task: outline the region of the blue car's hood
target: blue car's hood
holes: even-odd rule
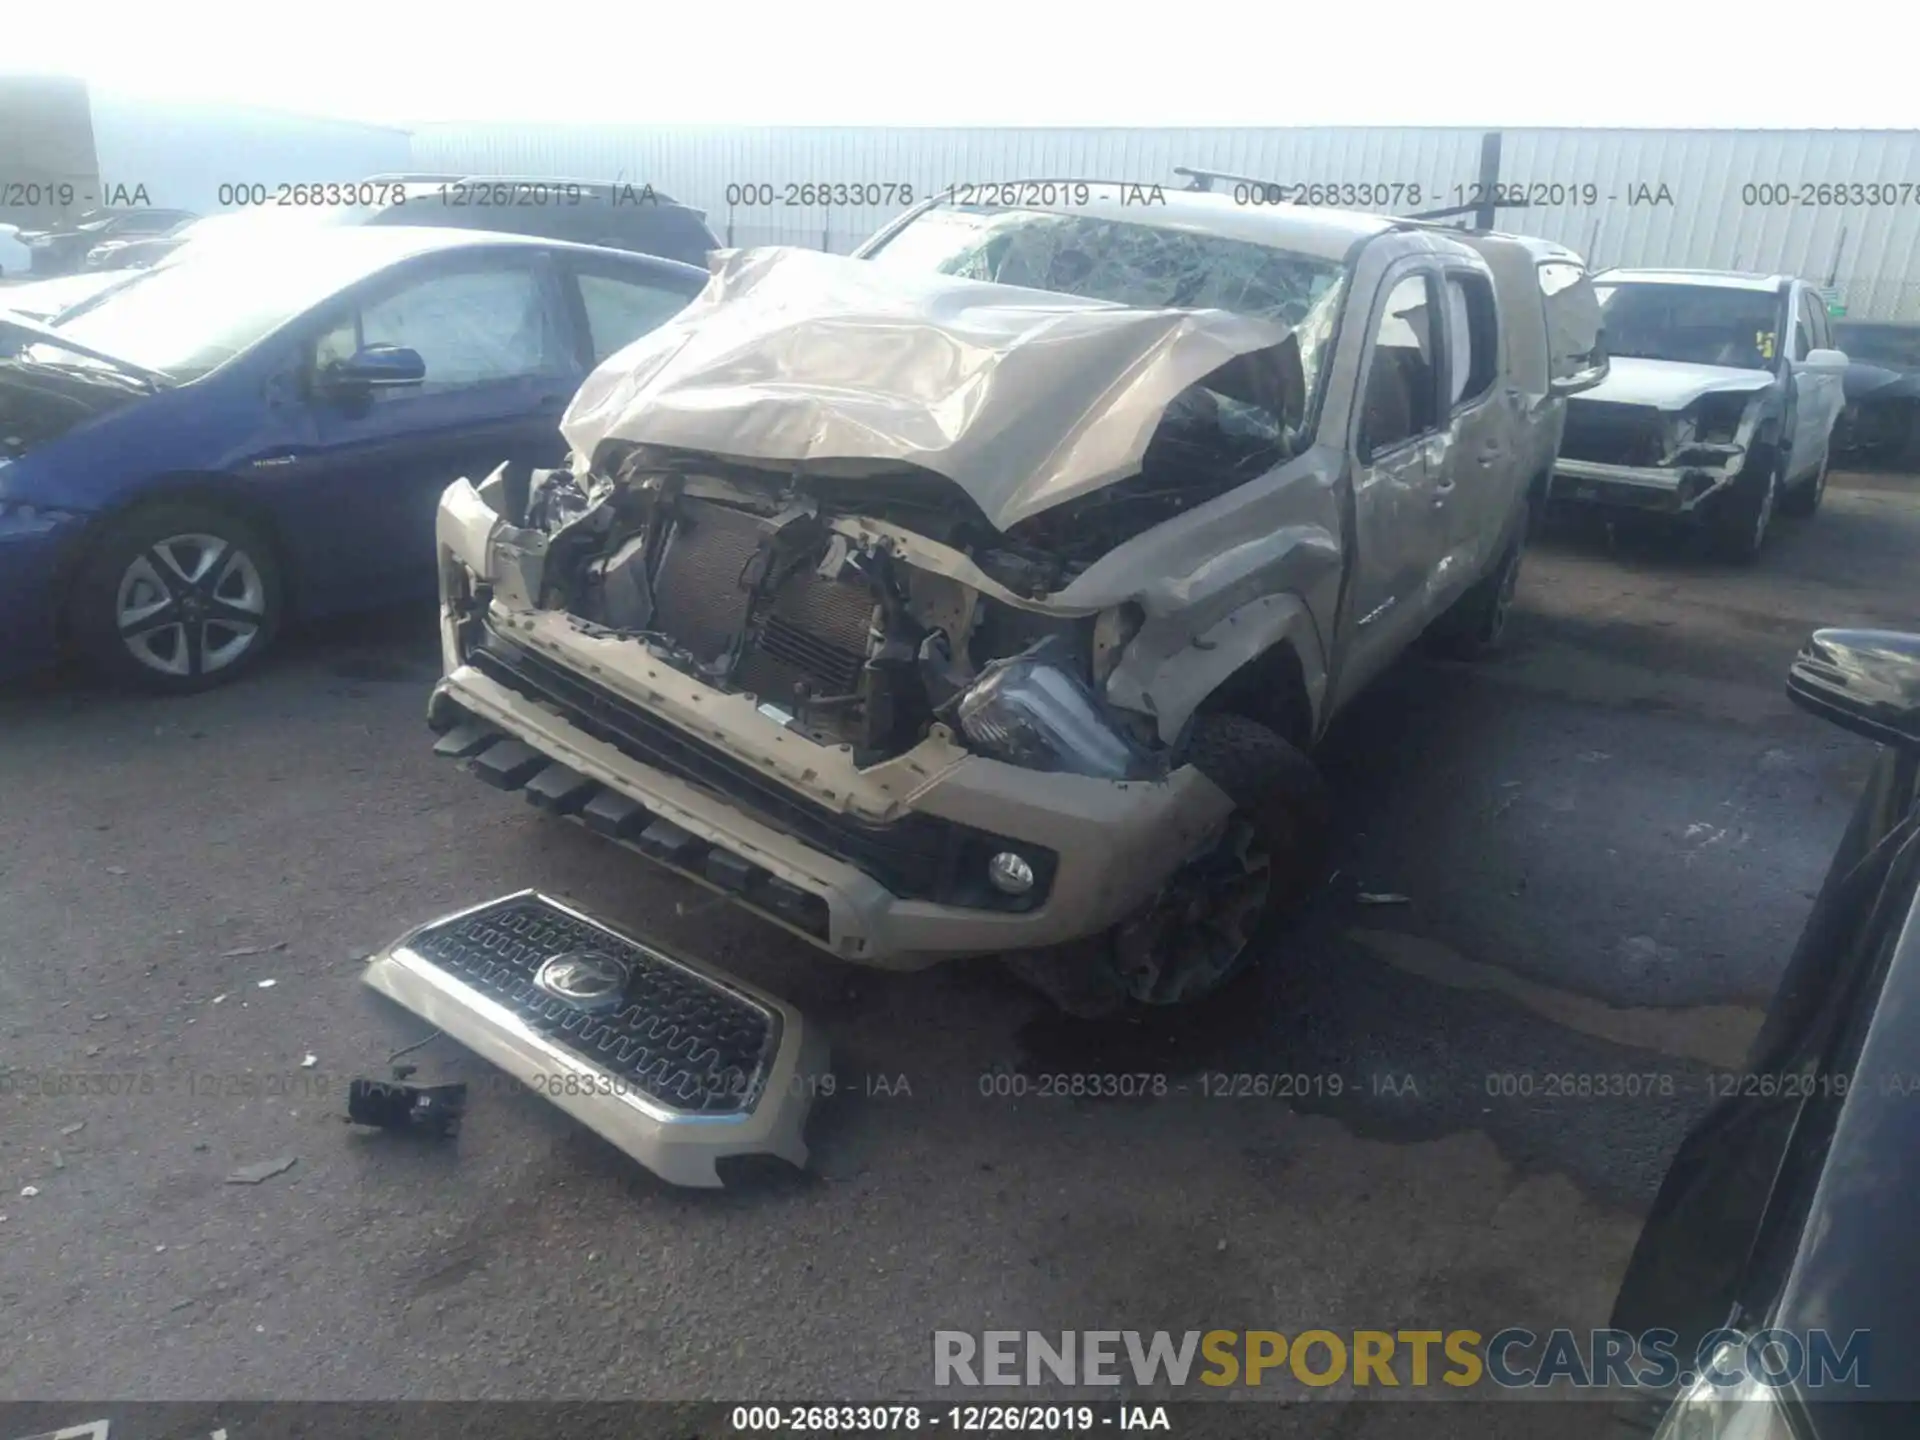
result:
[[[31,342],[54,344],[75,354],[101,362],[156,387],[170,386],[176,382],[167,375],[71,339],[58,329],[22,315],[0,311],[0,336],[23,338]]]
[[[161,395],[163,387],[155,387],[106,366],[78,360],[63,364],[43,364],[0,355],[0,462],[15,461],[63,437],[70,432],[131,405],[143,405]],[[20,478],[0,470],[0,498],[22,498],[10,493]],[[10,338],[3,333],[15,328],[10,321],[0,320],[0,339]]]

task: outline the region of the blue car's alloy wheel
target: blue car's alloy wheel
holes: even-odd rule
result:
[[[70,603],[71,632],[89,663],[117,679],[159,690],[198,690],[224,682],[248,667],[271,642],[280,619],[281,589],[271,543],[249,523],[200,503],[159,504],[122,518],[101,538],[76,580]]]
[[[267,599],[257,564],[243,549],[216,535],[186,534],[161,538],[135,557],[122,574],[116,598],[116,629],[135,662],[166,676],[185,677],[198,673],[211,674],[239,661],[261,637]]]

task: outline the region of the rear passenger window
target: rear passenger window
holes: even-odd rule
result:
[[[689,303],[690,296],[634,281],[593,274],[579,274],[577,279],[587,321],[595,365],[672,317]]]
[[[1796,361],[1804,360],[1809,352],[1817,342],[1813,339],[1815,333],[1808,290],[1801,288],[1798,292],[1790,358]]]
[[[1448,314],[1449,381],[1452,406],[1458,407],[1481,397],[1492,387],[1497,366],[1498,336],[1496,304],[1490,283],[1479,274],[1449,274],[1446,281]]]
[[[1438,376],[1432,319],[1434,312],[1429,277],[1416,274],[1397,283],[1388,296],[1375,335],[1368,370],[1362,420],[1362,454],[1372,457],[1418,435],[1438,429]]]

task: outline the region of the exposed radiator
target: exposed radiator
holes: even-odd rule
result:
[[[761,519],[747,512],[690,500],[680,507],[677,525],[667,544],[654,580],[655,628],[677,640],[703,661],[711,661],[724,652],[744,624],[752,593],[741,584],[768,528]]]
[[[867,653],[874,601],[864,582],[824,580],[810,565],[789,575],[759,610],[755,631],[733,680],[733,687],[781,704],[791,704],[797,684],[804,682],[816,695],[846,695],[856,690]],[[712,662],[727,650],[748,620],[753,596],[744,583],[753,572],[752,561],[772,526],[751,513],[702,501],[684,502],[677,525],[664,551],[654,583],[655,607],[654,627],[678,641],[703,661]]]
[[[808,569],[788,578],[767,608],[757,642],[749,650],[736,677],[736,686],[782,704],[791,701],[796,683],[804,682],[818,695],[845,695],[855,691],[866,658],[874,601],[864,583],[827,580]]]

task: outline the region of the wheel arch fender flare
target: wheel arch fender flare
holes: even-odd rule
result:
[[[1191,638],[1185,648],[1154,658],[1146,668],[1125,658],[1109,678],[1106,695],[1114,704],[1153,716],[1162,742],[1174,745],[1195,713],[1237,676],[1263,674],[1267,662],[1284,661],[1288,668],[1278,673],[1296,674],[1304,713],[1299,718],[1306,731],[1301,743],[1309,743],[1321,729],[1327,689],[1327,671],[1323,645],[1310,610],[1299,595],[1288,592],[1258,596]],[[1294,697],[1275,697],[1289,704]]]
[[[229,477],[217,473],[182,471],[163,474],[117,498],[111,506],[96,513],[61,556],[55,573],[54,590],[57,609],[63,613],[71,596],[71,587],[103,538],[120,522],[146,508],[173,503],[199,503],[227,510],[261,532],[270,543],[280,570],[283,600],[288,614],[296,609],[300,581],[291,549],[271,510]]]

